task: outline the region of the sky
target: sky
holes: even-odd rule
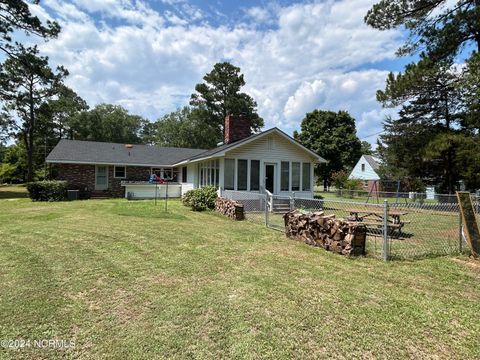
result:
[[[272,1],[250,0],[239,1],[157,0],[42,0],[39,5],[32,5],[32,12],[43,20],[57,20],[63,29],[57,39],[39,43],[42,54],[49,56],[52,65],[64,65],[71,73],[65,82],[92,106],[104,102],[124,106],[132,113],[141,115],[152,121],[188,103],[194,88],[217,62],[228,61],[240,68],[245,77],[246,85],[243,89],[257,101],[259,114],[265,121],[265,129],[276,126],[290,134],[300,128],[300,124],[306,113],[316,109],[339,111],[346,110],[356,119],[358,136],[374,144],[377,136],[369,136],[382,130],[382,120],[394,110],[382,108],[375,98],[376,90],[383,89],[388,71],[400,71],[408,59],[397,59],[394,52],[405,39],[400,30],[380,31],[367,27],[362,19],[375,0]]]

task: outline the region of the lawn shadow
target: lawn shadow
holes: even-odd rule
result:
[[[10,189],[7,187],[0,187],[0,199],[9,199],[22,198],[26,198],[28,197],[28,193],[24,190],[15,188],[14,189]]]

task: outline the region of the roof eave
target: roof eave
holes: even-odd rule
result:
[[[161,164],[139,163],[135,163],[113,162],[90,161],[63,160],[52,160],[47,158],[46,162],[48,163],[57,164],[70,164],[93,165],[104,165],[125,166],[129,166],[152,167],[173,167],[176,165],[168,164]]]

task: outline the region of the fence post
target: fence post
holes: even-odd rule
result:
[[[269,198],[268,194],[266,194],[264,195],[265,203],[265,225],[268,229],[269,225]]]
[[[462,253],[463,251],[463,242],[462,225],[462,216],[460,210],[459,212],[459,252]]]
[[[388,217],[389,219],[388,210],[388,200],[386,199],[384,200],[383,217],[383,259],[384,261],[388,261],[389,257],[388,228]]]

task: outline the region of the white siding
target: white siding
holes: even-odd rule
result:
[[[197,186],[197,176],[198,178],[197,169],[197,164],[195,163],[191,164],[188,164],[187,167],[187,181],[185,182],[193,184],[196,186]]]
[[[306,192],[302,191],[295,192],[296,195],[304,197],[313,197],[313,163],[315,160],[309,153],[277,134],[273,134],[266,136],[239,147],[230,151],[226,152],[225,158],[253,160],[260,160],[260,184],[265,187],[265,164],[268,163],[276,164],[275,181],[275,193],[282,195],[290,195],[291,191],[280,191],[280,165],[281,161],[298,162],[302,163],[306,162],[311,164],[310,178],[311,190]],[[302,171],[300,171],[300,184],[302,184]],[[223,176],[223,162],[221,162],[221,172]],[[250,161],[249,168],[248,174],[250,174]],[[235,176],[235,185],[237,180]]]
[[[349,174],[349,179],[354,179],[352,178],[363,180],[380,180],[380,178],[373,168],[370,165],[363,155],[362,156],[353,169],[350,175]],[[362,171],[362,164],[364,164],[364,171]]]

